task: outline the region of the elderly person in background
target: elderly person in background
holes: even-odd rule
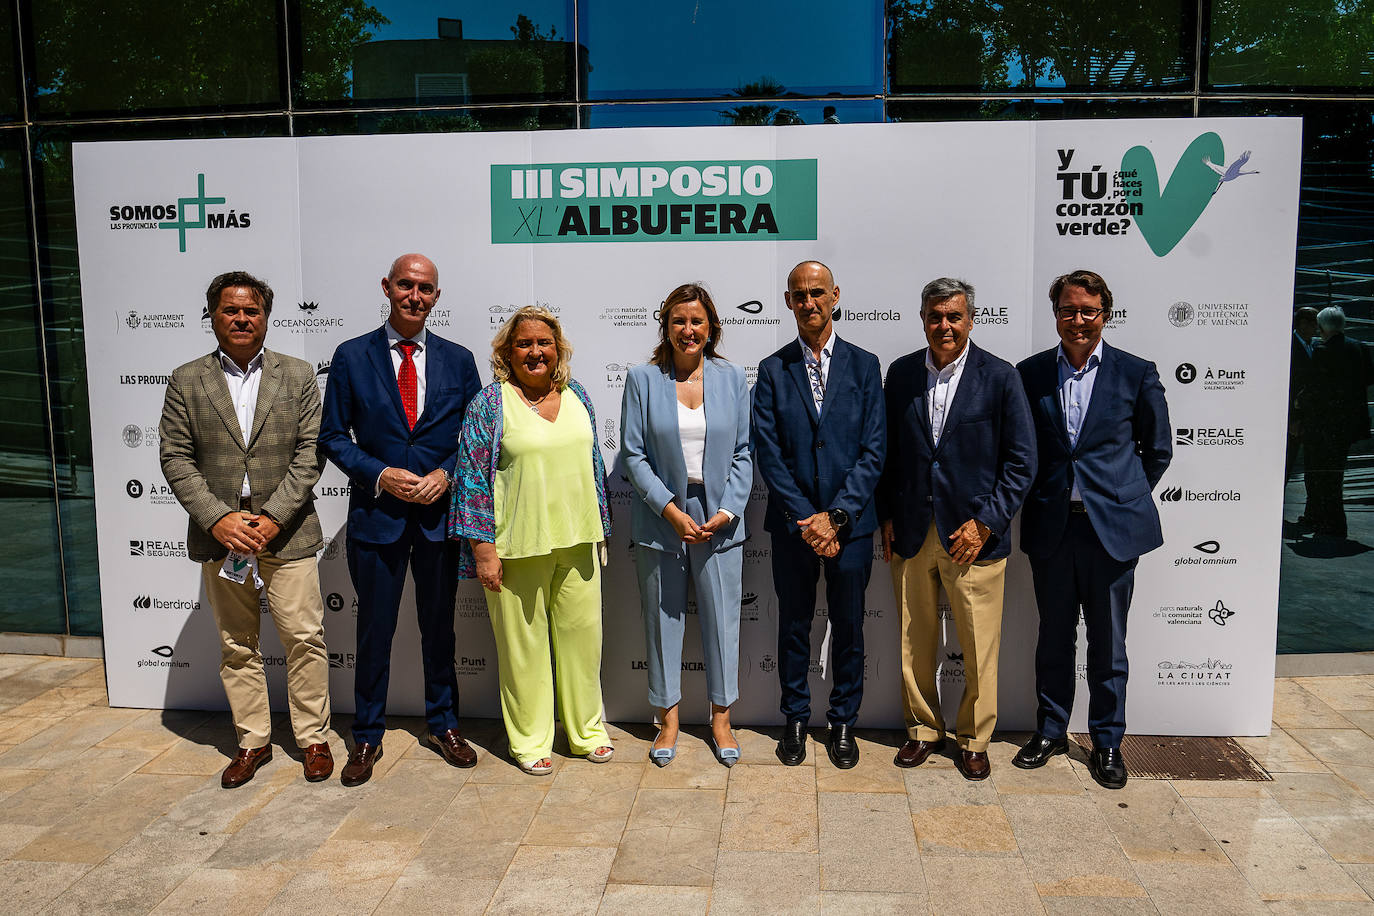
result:
[[[571,349],[555,316],[545,308],[529,306],[517,310],[493,339],[493,382],[474,397],[462,429],[448,535],[464,542],[458,578],[478,578],[484,588],[498,652],[501,705],[512,757],[524,772],[537,776],[551,773],[556,693],[571,752],[598,764],[610,760],[613,752],[602,718],[600,671],[602,641],[599,548],[610,532],[604,468],[595,436],[595,414],[589,394],[570,375]]]
[[[1321,339],[1313,346],[1305,385],[1299,395],[1303,440],[1307,508],[1300,523],[1310,526],[1318,537],[1346,539],[1348,532],[1343,493],[1344,477],[1351,445],[1369,436],[1371,430],[1367,393],[1370,382],[1369,355],[1362,343],[1345,336],[1346,315],[1339,306],[1331,306],[1321,310],[1316,317]]]
[[[657,707],[662,727],[649,756],[656,765],[665,766],[675,758],[678,734],[682,649],[689,582],[695,585],[711,712],[712,746],[718,760],[727,767],[740,760],[739,746],[730,729],[730,707],[738,697],[739,634],[744,518],[752,481],[749,398],[744,370],[718,357],[716,349],[723,330],[709,292],[695,283],[673,289],[660,310],[660,339],[649,364],[631,368],[623,395],[621,457],[625,473],[639,497],[632,509],[633,536],[645,627],[650,704]]]

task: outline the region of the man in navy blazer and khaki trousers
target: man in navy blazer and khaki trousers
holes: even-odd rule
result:
[[[350,787],[367,781],[381,752],[391,650],[407,566],[414,577],[421,642],[429,741],[453,766],[473,766],[477,755],[458,733],[454,622],[457,550],[446,538],[447,500],[463,417],[481,382],[471,352],[424,329],[425,321],[440,294],[436,266],[421,254],[398,256],[380,285],[392,308],[384,327],[339,345],[331,363],[319,439],[320,450],[349,476],[351,487],[346,543],[349,570],[358,596],[354,745],[340,779]]]
[[[1061,345],[1029,357],[1018,365],[1034,419],[1038,448],[1038,471],[1022,513],[1021,548],[1029,555],[1040,621],[1036,658],[1037,731],[1012,761],[1023,769],[1041,767],[1052,754],[1065,752],[1076,677],[1076,627],[1080,604],[1087,633],[1088,726],[1093,745],[1089,771],[1104,788],[1123,788],[1128,775],[1119,748],[1125,729],[1125,706],[1128,665],[1125,641],[1137,557],[1163,544],[1160,518],[1151,493],[1172,460],[1172,438],[1164,392],[1154,363],[1104,344],[1101,331],[1111,317],[1112,295],[1104,279],[1090,270],[1077,270],[1057,278],[1049,289]]]
[[[974,317],[974,287],[961,280],[942,278],[929,282],[921,292],[921,316],[929,347],[895,360],[889,370],[885,392],[889,441],[886,465],[878,493],[885,560],[889,560],[902,622],[903,708],[908,737],[894,759],[899,767],[917,767],[944,744],[946,729],[937,688],[937,653],[940,631],[937,596],[942,585],[947,594],[963,657],[965,684],[956,722],[957,766],[968,780],[982,780],[991,773],[987,750],[997,719],[997,681],[1006,561],[1010,551],[1009,528],[1029,489],[1036,465],[1035,440],[1029,410],[1016,369],[969,341]]]
[[[753,395],[752,422],[755,462],[770,490],[764,523],[772,538],[772,566],[779,607],[778,664],[785,729],[776,753],[784,764],[796,766],[805,759],[805,728],[810,715],[809,683],[810,643],[818,576],[825,567],[831,650],[828,755],[838,768],[855,766],[859,755],[853,732],[862,696],[864,668],[864,596],[871,572],[876,513],[873,496],[883,467],[886,438],[880,367],[876,356],[836,337],[832,313],[841,293],[829,269],[818,261],[804,261],[791,270],[784,299],[796,322],[800,336],[761,362]]]

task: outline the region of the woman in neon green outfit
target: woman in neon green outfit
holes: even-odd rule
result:
[[[568,372],[571,352],[556,317],[546,309],[530,306],[514,312],[493,341],[493,383],[480,392],[469,407],[461,437],[449,532],[464,545],[459,577],[477,577],[484,587],[498,652],[501,705],[512,756],[524,771],[538,776],[551,772],[555,708],[561,712],[571,751],[599,764],[611,758],[613,750],[602,720],[602,697],[599,677],[602,643],[599,553],[610,528],[601,455],[595,439],[595,415],[589,396]]]

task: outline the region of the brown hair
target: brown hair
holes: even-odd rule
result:
[[[209,315],[214,315],[220,304],[220,298],[223,291],[229,288],[242,287],[250,289],[266,315],[270,316],[274,295],[272,290],[267,283],[242,270],[236,270],[220,274],[212,280],[206,292],[206,297]]]
[[[699,283],[688,283],[675,288],[664,301],[659,311],[659,341],[651,357],[651,363],[665,369],[671,365],[673,349],[668,337],[668,329],[672,311],[676,306],[694,301],[699,302],[707,313],[709,332],[709,338],[703,348],[703,357],[718,358],[716,346],[723,335],[723,329],[709,292]]]
[[[1079,286],[1091,295],[1099,296],[1104,313],[1104,323],[1111,321],[1113,300],[1112,294],[1105,280],[1097,273],[1084,269],[1078,269],[1058,277],[1053,282],[1049,292],[1049,297],[1053,308],[1057,310],[1059,297],[1066,286]]]

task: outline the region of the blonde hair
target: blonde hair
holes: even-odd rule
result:
[[[560,390],[565,388],[571,377],[570,365],[573,349],[564,335],[559,321],[553,312],[541,306],[523,306],[510,316],[493,339],[491,361],[493,377],[497,382],[507,382],[512,376],[510,353],[517,328],[522,321],[533,320],[545,323],[552,330],[557,354],[557,365],[553,373],[553,382]]]

